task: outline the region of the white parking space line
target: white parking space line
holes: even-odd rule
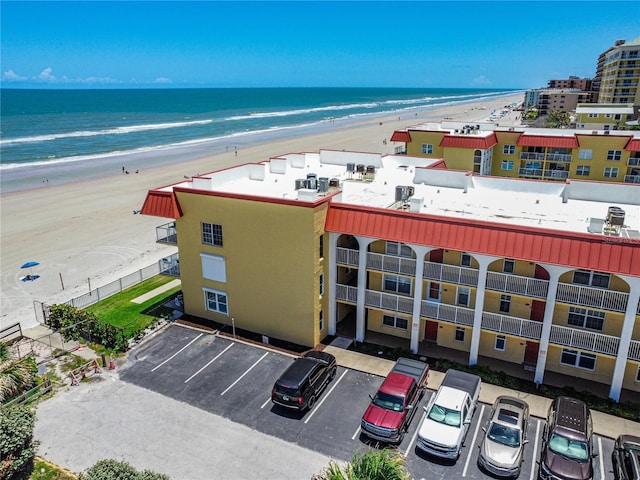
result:
[[[469,450],[462,475],[464,478],[467,472],[471,455],[474,451],[473,447],[475,444],[480,425],[482,422],[482,418],[485,406],[483,403],[479,416],[479,419],[476,427],[470,449]]]
[[[174,358],[197,340],[204,334],[200,333],[199,335],[192,340],[186,345],[177,352],[155,367],[150,371],[153,372]]]
[[[316,404],[315,408],[310,412],[308,416],[303,423],[307,424],[308,422],[328,397],[329,397],[332,392],[344,377],[348,371],[349,370],[345,370],[338,380],[334,382],[334,383],[331,389],[325,394],[320,402]]]
[[[186,383],[188,382],[200,373],[216,360],[230,348],[235,344],[233,343],[229,344],[226,348],[210,361],[186,380],[183,382]]]
[[[260,408],[263,409],[272,401],[271,397],[269,397],[263,404]]]
[[[355,438],[356,438],[360,435],[361,431],[361,425],[360,427],[359,425],[354,434],[351,438],[351,440],[355,440]]]
[[[404,454],[405,459],[414,444],[419,433],[420,425],[422,425],[424,419],[426,415],[426,411],[424,411],[421,418],[419,424],[418,422],[418,427],[415,432],[411,439],[411,440]]]
[[[220,394],[222,396],[234,386],[247,374],[259,363],[267,356],[269,352],[267,352],[250,367],[234,382],[226,389]]]
[[[598,436],[598,445],[599,455],[598,455],[600,467],[600,478],[601,480],[605,480],[605,476],[604,459],[602,453],[602,438]]]
[[[537,451],[537,447],[539,442],[540,434],[540,427],[541,423],[540,420],[537,420],[537,425],[536,430],[535,439],[533,443],[533,454],[531,464],[530,480],[534,480],[533,479],[536,473]]]

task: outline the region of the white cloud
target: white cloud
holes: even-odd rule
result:
[[[162,77],[157,77],[154,81],[154,83],[163,84],[167,84],[172,83],[172,82],[170,78]]]
[[[52,82],[50,83],[56,82],[56,78],[52,73],[52,68],[48,67],[43,70],[42,70],[38,76],[33,77],[34,80],[46,82]]]
[[[472,80],[472,84],[477,85],[491,85],[492,83],[490,79],[483,75],[479,75]]]
[[[16,73],[12,70],[10,69],[2,74],[2,80],[7,81],[22,81],[27,80],[27,77],[21,76]]]

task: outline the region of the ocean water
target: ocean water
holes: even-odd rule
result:
[[[36,90],[0,89],[0,173],[5,174],[40,166],[50,169],[78,162],[96,162],[125,154],[151,152],[176,147],[192,147],[222,140],[232,148],[250,136],[259,136],[269,132],[296,132],[329,123],[342,122],[397,113],[404,114],[438,105],[488,99],[514,92],[512,90],[360,88],[227,88],[223,89],[140,89],[118,90]]]

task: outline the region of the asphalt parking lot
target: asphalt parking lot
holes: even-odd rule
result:
[[[370,401],[369,394],[375,392],[384,379],[379,376],[339,367],[335,378],[327,387],[311,411],[300,413],[271,404],[270,395],[274,382],[293,360],[291,356],[176,325],[172,325],[133,351],[126,366],[119,370],[120,379],[186,403],[262,432],[340,460],[349,461],[354,453],[364,451],[372,446],[360,433],[360,419]],[[429,390],[420,403],[410,428],[398,448],[406,458],[409,471],[415,479],[467,478],[493,478],[479,470],[476,462],[484,425],[489,417],[490,405],[480,404],[477,409],[460,457],[455,464],[440,461],[416,451],[415,444],[418,427],[424,414],[423,409],[433,392]],[[530,421],[524,461],[520,478],[526,480],[535,479],[544,420],[532,417]],[[614,440],[595,435],[594,448],[598,456],[594,461],[594,480],[612,479],[611,455]]]

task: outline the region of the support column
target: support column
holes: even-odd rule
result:
[[[481,255],[472,256],[477,260],[479,265],[478,278],[478,282],[476,292],[473,324],[469,358],[469,365],[476,365],[478,360],[479,345],[481,333],[482,315],[483,311],[486,286],[486,281],[488,266],[491,262],[498,258]]]
[[[367,283],[367,272],[366,267],[368,246],[372,241],[372,239],[358,236],[356,238],[359,244],[359,252],[357,294],[356,327],[356,341],[363,342],[365,338],[365,311],[366,313],[365,299]]]
[[[635,324],[638,306],[640,299],[640,279],[631,277],[623,277],[631,286],[623,324],[611,385],[609,397],[617,402],[619,400],[625,373],[628,357],[629,348]]]
[[[423,286],[424,282],[423,280],[424,262],[426,254],[434,248],[430,248],[419,246],[411,246],[416,254],[416,266],[414,280],[414,288],[413,307],[411,329],[410,349],[414,354],[418,354],[418,349],[420,334],[420,318]]]
[[[553,318],[555,306],[556,295],[560,276],[569,269],[556,266],[547,265],[543,265],[550,276],[546,301],[542,328],[535,373],[534,380],[536,384],[542,384],[544,376],[551,329],[553,322]]]
[[[337,317],[336,292],[337,274],[336,252],[339,235],[329,231],[329,241],[328,250],[329,254],[328,279],[328,310],[327,314],[328,324],[328,331],[329,335],[336,335]]]

